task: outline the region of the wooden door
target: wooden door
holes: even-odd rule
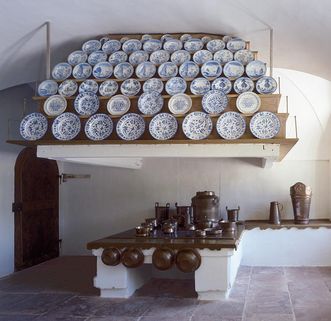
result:
[[[13,210],[15,217],[15,270],[20,270],[53,258],[59,256],[59,174],[56,161],[36,157],[36,148],[25,148],[19,155],[16,161],[15,168],[15,201],[13,205]]]

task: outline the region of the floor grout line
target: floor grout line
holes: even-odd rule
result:
[[[289,285],[286,267],[283,267],[284,273],[286,284],[288,294],[291,308],[292,313],[293,317],[293,321],[296,321],[296,318],[293,306],[291,295],[289,290],[289,286],[287,285]]]
[[[249,279],[247,289],[245,296],[244,305],[242,315],[242,319],[240,320],[245,321],[246,317],[245,318],[245,313],[247,302],[247,296],[249,289],[251,281],[252,272],[253,268],[251,265],[250,268]]]

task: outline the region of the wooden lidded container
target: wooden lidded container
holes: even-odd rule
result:
[[[218,222],[220,218],[219,203],[219,199],[214,192],[210,191],[201,191],[196,193],[196,194],[192,199],[193,215],[194,223],[209,222]]]

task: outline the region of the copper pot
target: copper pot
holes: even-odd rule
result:
[[[312,193],[311,187],[304,184],[300,182],[299,182],[295,184],[290,188],[290,193],[293,207],[294,215],[294,220],[295,224],[308,224],[309,222],[309,216],[310,208]]]
[[[176,213],[174,216],[178,221],[178,223],[180,227],[184,227],[188,225],[193,223],[193,213],[192,206],[178,206],[177,202],[176,204],[175,202],[176,209]]]
[[[175,254],[173,250],[168,248],[157,248],[154,252],[152,256],[152,262],[155,267],[160,270],[165,270],[169,269],[173,266],[175,259]]]
[[[192,202],[193,212],[194,223],[205,221],[209,221],[216,222],[220,219],[219,206],[219,199],[214,192],[210,191],[204,191],[202,192],[197,192],[195,196],[192,198]]]
[[[160,225],[161,224],[166,220],[169,219],[169,215],[170,205],[171,204],[167,203],[166,206],[159,206],[159,204],[157,201],[155,204],[155,217]]]
[[[237,222],[239,219],[239,212],[240,208],[239,205],[237,209],[228,209],[227,205],[226,207],[227,214],[228,220],[228,221],[235,222]]]
[[[222,231],[227,233],[231,232],[231,233],[236,231],[237,225],[236,227],[236,222],[225,221],[223,220],[219,222],[219,225]]]
[[[147,224],[151,225],[155,228],[157,228],[158,224],[158,220],[155,218],[146,218],[145,221]]]

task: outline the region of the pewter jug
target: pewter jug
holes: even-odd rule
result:
[[[281,215],[280,213],[283,209],[283,205],[276,201],[274,201],[270,203],[270,209],[269,222],[270,224],[274,224],[278,225],[281,224]]]

